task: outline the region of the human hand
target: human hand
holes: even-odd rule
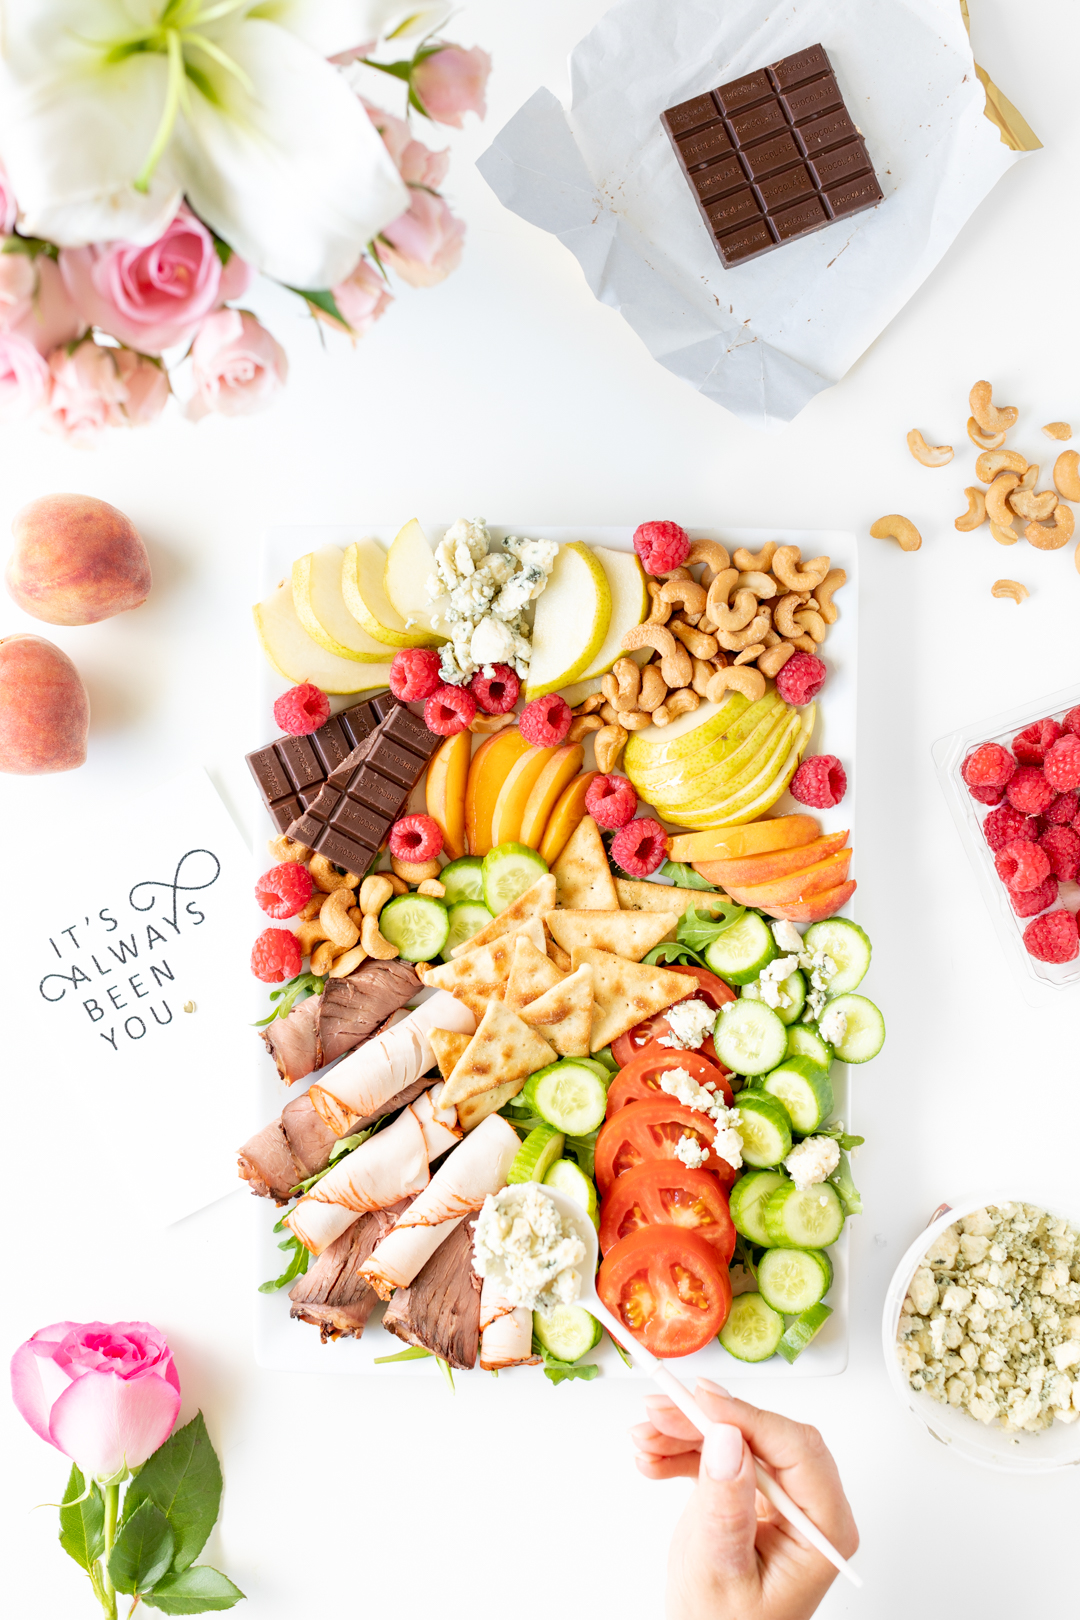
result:
[[[630,1431],[638,1449],[637,1466],[649,1479],[692,1477],[699,1482],[676,1528],[668,1558],[667,1620],[808,1620],[838,1572],[756,1491],[755,1455],[846,1559],[857,1550],[859,1538],[834,1460],[817,1431],[729,1396],[719,1385],[699,1379],[694,1396],[716,1425],[705,1439],[665,1396],[646,1397],[649,1420]]]

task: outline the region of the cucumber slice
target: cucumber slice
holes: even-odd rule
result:
[[[719,1333],[719,1340],[724,1349],[735,1358],[745,1362],[758,1362],[766,1360],[775,1353],[784,1333],[783,1317],[767,1304],[758,1292],[748,1292],[734,1298],[726,1323]]]
[[[598,1062],[613,1076],[619,1071],[620,1066],[614,1058],[609,1044],[593,1055],[593,1061]]]
[[[765,965],[779,954],[771,932],[762,917],[754,912],[748,912],[739,921],[728,928],[709,945],[705,952],[705,959],[709,969],[733,985],[741,985],[756,979]]]
[[[799,1016],[805,1004],[807,992],[807,982],[802,972],[797,969],[779,984],[779,989],[782,997],[786,999],[787,1005],[779,1005],[772,1009],[785,1025],[791,1025]],[[762,1000],[759,980],[754,980],[742,986],[740,994],[743,999]]]
[[[762,1257],[758,1267],[758,1285],[763,1299],[775,1309],[787,1315],[795,1315],[809,1309],[823,1298],[831,1285],[833,1272],[828,1256],[821,1250],[771,1247]]]
[[[507,1174],[507,1183],[543,1182],[552,1166],[560,1159],[565,1141],[564,1135],[549,1124],[542,1124],[530,1131],[521,1146]]]
[[[735,1073],[748,1076],[767,1073],[783,1060],[787,1039],[785,1026],[772,1010],[759,1001],[739,999],[723,1006],[714,1034],[714,1045],[721,1062]]]
[[[446,892],[444,898],[448,907],[464,900],[483,901],[482,858],[475,856],[463,856],[447,864],[440,873],[439,881],[443,883]]]
[[[467,942],[471,937],[492,920],[492,915],[480,900],[462,899],[451,905],[448,910],[449,928],[447,939],[443,948],[443,955],[449,960],[452,952],[456,947]]]
[[[802,1056],[807,1057],[818,1066],[828,1070],[833,1057],[833,1048],[822,1038],[815,1024],[798,1023],[788,1027],[787,1036],[787,1057]]]
[[[772,1247],[824,1248],[838,1241],[844,1225],[844,1214],[839,1195],[829,1182],[821,1182],[801,1191],[792,1183],[773,1192],[764,1205],[763,1220]]]
[[[542,1178],[545,1185],[549,1186],[571,1198],[583,1208],[595,1226],[599,1226],[598,1200],[596,1187],[592,1181],[571,1159],[558,1158]]]
[[[848,1021],[844,1040],[835,1045],[835,1055],[841,1061],[851,1064],[859,1064],[870,1060],[879,1053],[884,1043],[886,1034],[883,1016],[874,1003],[860,995],[844,994],[831,999],[823,1012],[832,1009],[843,1013]]]
[[[602,1335],[601,1327],[594,1317],[579,1305],[556,1306],[549,1315],[545,1316],[538,1312],[533,1312],[533,1331],[538,1341],[551,1355],[564,1362],[576,1362],[598,1344]]]
[[[607,1087],[591,1065],[575,1059],[564,1059],[533,1074],[524,1087],[522,1097],[525,1107],[566,1135],[583,1136],[597,1130],[606,1117]]]
[[[779,1165],[791,1150],[792,1140],[790,1119],[783,1105],[776,1099],[759,1091],[747,1090],[735,1096],[735,1106],[740,1116],[738,1128],[742,1141],[742,1155],[744,1162],[756,1168],[767,1168]]]
[[[784,1106],[795,1130],[804,1135],[812,1134],[831,1113],[833,1106],[833,1092],[827,1069],[821,1067],[806,1057],[787,1058],[780,1066],[767,1075],[761,1084],[764,1091],[777,1098]]]
[[[763,1220],[763,1207],[770,1194],[790,1180],[784,1172],[765,1169],[751,1171],[741,1176],[732,1188],[729,1197],[729,1210],[736,1230],[754,1244],[768,1246],[769,1241]]]
[[[833,962],[837,971],[828,984],[829,992],[833,996],[854,990],[862,980],[870,964],[872,949],[870,939],[859,926],[847,919],[832,918],[812,924],[804,936],[804,949],[809,952],[823,951]]]
[[[822,1303],[814,1305],[800,1315],[786,1330],[778,1347],[778,1352],[789,1364],[793,1363],[832,1314],[832,1308]]]
[[[509,842],[492,849],[482,860],[483,900],[493,915],[498,915],[548,871],[548,865],[536,851],[520,843]]]
[[[379,914],[379,930],[390,944],[397,946],[401,958],[410,961],[430,961],[442,952],[447,942],[450,924],[448,911],[442,900],[431,896],[410,893],[398,896],[387,903]]]

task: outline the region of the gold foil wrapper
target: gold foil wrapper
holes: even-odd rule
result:
[[[1011,150],[1025,152],[1041,149],[1042,144],[1022,115],[990,78],[984,69],[976,61],[975,72],[984,89],[986,101],[985,115],[998,130],[1001,141]],[[970,35],[970,22],[968,0],[960,0],[960,7],[965,25]]]

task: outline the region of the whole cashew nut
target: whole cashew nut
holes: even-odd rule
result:
[[[765,678],[759,669],[745,666],[741,667],[730,666],[716,672],[709,684],[707,695],[708,700],[715,703],[721,701],[724,693],[729,690],[739,691],[751,703],[759,700],[764,696],[766,688]]]
[[[377,915],[394,893],[393,885],[385,874],[372,874],[364,879],[359,892],[359,908],[363,915]]]
[[[661,587],[660,595],[663,600],[681,609],[688,615],[700,616],[705,610],[707,597],[706,587],[692,580],[682,581],[668,581]]]
[[[829,556],[820,556],[801,564],[799,547],[786,546],[777,548],[772,560],[772,572],[789,591],[812,591],[823,581],[829,570],[830,560]]]
[[[568,743],[581,742],[586,735],[601,729],[603,722],[599,714],[591,713],[575,717],[572,721],[566,739]]]
[[[445,885],[435,879],[425,879],[418,885],[417,893],[436,898],[443,898],[446,893]]]
[[[771,627],[765,634],[763,638],[763,644],[766,649],[777,646],[783,638]],[[814,601],[814,597],[810,597],[810,603]]]
[[[1080,454],[1076,451],[1065,451],[1057,457],[1053,471],[1053,482],[1059,494],[1066,500],[1080,501]]]
[[[693,658],[706,659],[714,657],[718,646],[715,636],[673,620],[669,623],[672,633],[688,650]]]
[[[653,714],[655,724],[655,712],[664,702],[668,694],[668,687],[659,667],[650,663],[641,672],[639,700],[635,707]]]
[[[922,539],[918,529],[906,518],[899,514],[889,514],[872,524],[869,531],[872,537],[896,539],[902,550],[909,552],[917,551],[921,547]]]
[[[363,917],[363,913],[358,905],[354,905],[349,907],[347,914],[351,921],[355,924],[358,929],[362,926]]]
[[[974,416],[970,416],[967,423],[967,430],[970,440],[979,448],[985,450],[991,450],[999,448],[1005,443],[1006,433],[1004,429],[998,432],[986,433],[980,428]]]
[[[327,975],[336,957],[342,954],[341,948],[328,939],[323,941],[312,951],[310,959],[310,973],[319,976]]]
[[[591,715],[600,708],[604,700],[602,692],[597,691],[592,693],[580,704],[571,711],[575,717]]]
[[[907,434],[907,443],[912,456],[924,466],[934,468],[946,465],[953,459],[954,450],[950,444],[933,447],[928,446],[921,431],[914,429]]]
[[[766,649],[764,643],[758,643],[750,646],[742,651],[734,658],[733,663],[735,667],[754,663]]]
[[[765,675],[774,678],[783,665],[793,656],[796,649],[790,641],[781,641],[775,646],[767,649],[758,659],[757,666]]]
[[[360,875],[350,873],[340,874],[327,857],[320,854],[313,854],[307,864],[316,887],[328,894],[340,888],[355,888],[360,882]]]
[[[980,428],[988,434],[1010,429],[1017,420],[1019,412],[1015,407],[995,407],[992,403],[992,386],[989,381],[979,380],[972,388],[969,395],[969,401],[972,413]]]
[[[476,735],[490,735],[504,729],[506,725],[516,723],[516,716],[512,712],[508,714],[490,715],[477,713],[469,724],[469,732]]]
[[[710,603],[710,618],[716,622],[719,632],[734,632],[743,630],[759,612],[759,601],[751,590],[740,590],[736,592],[733,604],[729,607]]]
[[[1018,542],[1019,536],[1010,524],[1006,527],[991,520],[990,527],[992,538],[998,543],[1004,545],[1012,545]]]
[[[731,592],[737,585],[740,575],[737,569],[732,568],[718,572],[709,587],[706,604],[706,614],[711,623],[718,624],[718,615],[729,606]]]
[[[831,625],[837,621],[838,611],[832,600],[833,594],[847,582],[847,574],[843,568],[834,568],[829,571],[822,582],[815,590],[813,598],[817,603],[818,610],[827,625]]]
[[[348,977],[367,957],[367,953],[361,945],[356,945],[351,949],[338,956],[329,970],[329,977],[336,978]]]
[[[732,556],[732,562],[739,571],[754,571],[769,572],[779,542],[769,541],[763,546],[760,552],[755,554],[742,547],[736,549]]]
[[[327,938],[341,949],[348,949],[355,945],[360,935],[356,924],[348,917],[348,911],[354,904],[354,897],[351,890],[340,888],[327,895],[319,913],[319,920]]]
[[[1015,472],[1006,472],[1000,474],[990,486],[986,494],[986,510],[990,521],[1004,527],[1011,524],[1013,515],[1008,504],[1008,498],[1018,486],[1019,478]]]
[[[625,650],[632,651],[645,646],[650,646],[660,655],[662,675],[668,686],[673,688],[688,685],[692,669],[689,654],[666,627],[646,624],[635,626],[623,636],[622,645]]]
[[[691,712],[697,708],[701,701],[700,695],[687,687],[671,694],[665,703],[653,713],[654,725],[663,726],[685,713]]]
[[[395,896],[409,893],[409,884],[395,872],[379,874],[387,877],[393,887],[393,891]]]
[[[808,634],[802,633],[792,639],[792,644],[795,649],[806,653],[812,656],[816,656],[818,651],[817,645]]]
[[[990,484],[1000,471],[1014,472],[1020,475],[1025,473],[1028,467],[1027,459],[1017,451],[1007,450],[986,451],[978,457],[976,463],[976,475],[982,483]]]
[[[722,667],[711,661],[694,658],[691,687],[700,696],[705,696],[708,684],[717,667]]]
[[[1071,539],[1074,531],[1074,520],[1071,508],[1059,503],[1053,514],[1054,520],[1053,526],[1046,526],[1037,522],[1030,523],[1024,531],[1025,537],[1036,549],[1049,550],[1060,549]]]
[[[992,596],[999,599],[1007,598],[1013,600],[1019,606],[1029,595],[1027,588],[1019,582],[1007,579],[1001,579],[994,582],[991,588]]]
[[[740,589],[750,589],[759,600],[767,600],[772,598],[777,594],[778,588],[775,580],[768,574],[758,571],[747,571],[740,573],[738,579],[738,585]]]
[[[974,486],[968,486],[964,492],[968,501],[968,510],[954,520],[954,525],[957,530],[963,532],[971,532],[983,524],[987,518],[985,492]]]
[[[1019,486],[1013,493],[1008,503],[1012,511],[1022,518],[1037,522],[1044,522],[1050,519],[1059,503],[1056,490],[1045,490],[1037,493]]]
[[[311,897],[297,915],[297,921],[307,921],[317,917],[325,896],[322,891],[314,890]]]
[[[1032,463],[1028,465],[1020,480],[1019,489],[1024,490],[1034,490],[1039,478],[1040,470],[1039,464]]]
[[[683,644],[677,643],[675,654],[671,657],[662,659],[660,665],[661,676],[669,689],[679,689],[689,685],[692,677],[692,661],[691,654]]]
[[[666,624],[669,620],[673,610],[671,604],[662,597],[663,585],[655,580],[649,580],[646,585],[651,601],[650,611],[645,622],[650,623]]]
[[[760,613],[742,630],[736,633],[719,632],[718,639],[720,646],[729,651],[741,651],[751,644],[759,642],[770,627],[770,620],[766,613]]]
[[[794,614],[794,621],[801,631],[809,635],[816,644],[820,644],[826,639],[827,627],[824,620],[820,614],[812,609],[807,608]]]
[[[1072,438],[1072,428],[1068,422],[1060,421],[1055,421],[1043,425],[1042,432],[1053,440],[1064,441]]]
[[[595,735],[594,742],[594,749],[597,768],[605,774],[611,772],[615,767],[624,749],[628,734],[626,730],[618,725],[608,725]]]
[[[702,578],[702,582],[707,587],[714,576],[730,567],[730,559],[727,549],[718,542],[698,539],[692,540],[686,563],[691,566],[702,563],[709,575],[709,579]]]
[[[295,931],[300,945],[302,956],[309,956],[312,950],[319,941],[324,940],[328,937],[327,931],[318,917],[301,923]]]
[[[601,716],[607,725],[616,724],[625,730],[635,730],[642,729],[651,724],[651,715],[643,711],[617,711],[609,704],[605,704],[601,712]]]
[[[619,658],[602,680],[603,695],[616,711],[629,711],[639,708],[638,700],[641,684],[641,667],[631,658]]]
[[[268,849],[277,863],[307,863],[314,852],[308,847],[284,834],[268,841]]]
[[[370,957],[380,960],[390,960],[399,956],[398,948],[385,939],[380,932],[377,917],[365,916],[361,934],[361,944]]]
[[[441,869],[437,858],[424,862],[405,862],[391,855],[391,864],[395,875],[408,885],[418,884],[426,879],[438,877]],[[371,950],[372,955],[377,954]]]
[[[789,638],[801,633],[793,617],[795,612],[806,604],[808,598],[805,593],[787,593],[773,607],[773,621],[776,629],[783,636]]]

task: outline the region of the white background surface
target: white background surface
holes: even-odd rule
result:
[[[465,266],[441,288],[405,297],[355,354],[331,339],[328,354],[285,296],[259,304],[289,348],[294,380],[278,408],[248,422],[173,423],[82,453],[9,429],[0,439],[0,529],[25,501],[52,489],[94,492],[128,510],[151,543],[156,590],[140,612],[93,628],[49,631],[85,671],[95,711],[89,764],[71,776],[0,781],[5,858],[62,860],[64,820],[193,763],[206,763],[247,830],[255,814],[241,753],[268,736],[267,717],[253,713],[254,647],[248,616],[259,531],[272,522],[349,522],[361,512],[532,512],[544,523],[631,523],[662,515],[693,523],[866,528],[882,511],[906,510],[925,534],[920,554],[862,540],[859,838],[860,917],[876,942],[868,992],[884,1006],[890,1040],[864,1081],[858,1118],[869,1139],[856,1164],[868,1211],[853,1228],[852,1360],[839,1380],[767,1387],[780,1409],[820,1427],[837,1455],[862,1533],[863,1595],[834,1588],[820,1613],[891,1620],[1070,1606],[1077,1479],[1013,1480],[975,1471],[924,1435],[888,1391],[876,1332],[891,1268],[935,1205],[977,1183],[1045,1183],[1080,1213],[1076,1174],[1079,991],[1038,1013],[1027,1006],[989,925],[932,772],[930,743],[959,724],[1076,681],[1080,591],[1071,551],[1039,554],[952,529],[974,461],[964,441],[967,388],[983,375],[1023,414],[1011,442],[1048,462],[1043,420],[1080,417],[1074,205],[1078,136],[1073,83],[1080,19],[1067,0],[973,2],[976,54],[1047,144],[1005,178],[919,294],[851,374],[778,436],[745,429],[653,364],[620,317],[596,304],[562,248],[499,209],[467,160],[541,81],[562,92],[564,54],[601,12],[604,0],[476,0],[451,30],[496,55],[489,124],[458,139],[452,191],[470,226]],[[54,1319],[148,1317],[166,1332],[180,1361],[185,1417],[202,1405],[227,1472],[223,1517],[206,1553],[248,1592],[251,1620],[438,1610],[451,1620],[501,1611],[536,1620],[557,1605],[660,1615],[667,1537],[686,1492],[637,1477],[625,1431],[641,1414],[642,1383],[525,1387],[461,1377],[455,1399],[434,1383],[391,1384],[256,1372],[251,1358],[250,1211],[240,1193],[161,1234],[87,1169],[78,1185],[50,1181],[48,1075],[64,1054],[42,1049],[39,1068],[4,1080],[41,1091],[41,1138],[4,1144],[8,1215],[2,1349]],[[60,1620],[96,1612],[83,1576],[57,1548],[54,1512],[66,1467],[2,1402],[4,1595],[14,1614]],[[927,472],[907,455],[903,435],[914,425],[959,449],[953,468]],[[21,1017],[19,919],[5,919],[5,1016]],[[1033,596],[1021,609],[988,594],[1002,573],[1024,580]],[[37,628],[0,597],[2,632]]]

